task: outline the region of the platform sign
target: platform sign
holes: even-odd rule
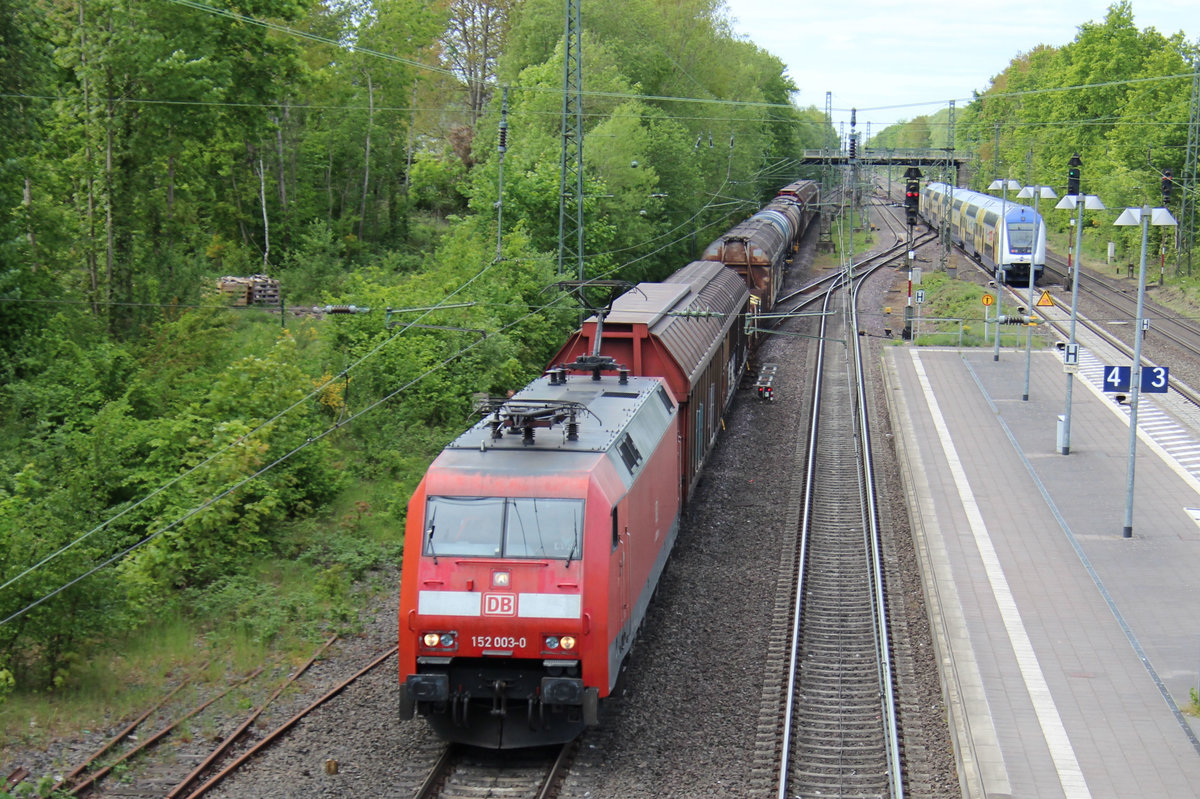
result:
[[[1169,368],[1161,366],[1143,366],[1140,371],[1140,391],[1146,393],[1168,393]],[[1129,391],[1131,387],[1131,366],[1109,366],[1105,365],[1103,376],[1103,391],[1108,392],[1120,392]]]
[[[1065,365],[1078,365],[1079,345],[1077,344],[1067,344],[1064,353],[1064,361]]]
[[[1131,386],[1131,366],[1110,366],[1106,365],[1104,368],[1103,379],[1103,390],[1106,392],[1122,392],[1129,391]]]
[[[915,293],[915,300],[917,304],[923,304],[925,301],[925,291],[922,289],[918,289]]]
[[[1168,393],[1169,367],[1155,366],[1149,367],[1143,366],[1141,372],[1141,391],[1147,393]]]

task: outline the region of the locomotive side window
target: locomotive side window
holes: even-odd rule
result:
[[[427,498],[424,554],[432,557],[455,556],[554,559],[572,561],[580,559],[582,550],[583,500],[570,499],[481,497],[437,497]]]
[[[642,459],[640,452],[630,435],[626,433],[619,443],[617,448],[626,467],[633,472]]]
[[[673,413],[675,409],[675,406],[664,388],[660,385],[656,390],[656,394],[666,409],[668,413]]]

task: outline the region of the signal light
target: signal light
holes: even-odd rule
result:
[[[920,194],[920,185],[921,171],[915,167],[909,167],[905,172],[904,176],[906,181],[905,188],[905,206],[907,213],[907,221],[910,225],[915,224],[919,208]]]
[[[1171,169],[1167,169],[1163,171],[1162,186],[1162,199],[1164,207],[1170,205],[1173,183],[1173,173]]]
[[[1082,163],[1078,153],[1074,153],[1068,165],[1067,195],[1078,195],[1081,193],[1080,188],[1080,168]]]

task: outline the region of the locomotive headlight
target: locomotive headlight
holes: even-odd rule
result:
[[[454,646],[456,642],[456,634],[453,632],[430,632],[424,634],[421,638],[423,645],[428,648],[450,648]]]
[[[559,643],[562,649],[567,650],[574,650],[576,643],[576,639],[572,636],[566,635],[568,636],[563,636],[559,639]]]
[[[554,636],[547,636],[545,639],[545,645],[547,649],[555,649],[559,647],[560,642],[558,637]]]

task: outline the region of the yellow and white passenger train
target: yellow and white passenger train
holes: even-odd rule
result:
[[[920,212],[928,222],[939,229],[948,224],[951,239],[984,265],[999,271],[1004,282],[1027,286],[1032,263],[1035,283],[1040,279],[1045,263],[1046,243],[1046,228],[1040,214],[1010,198],[1004,199],[932,181],[922,189],[920,196]]]

